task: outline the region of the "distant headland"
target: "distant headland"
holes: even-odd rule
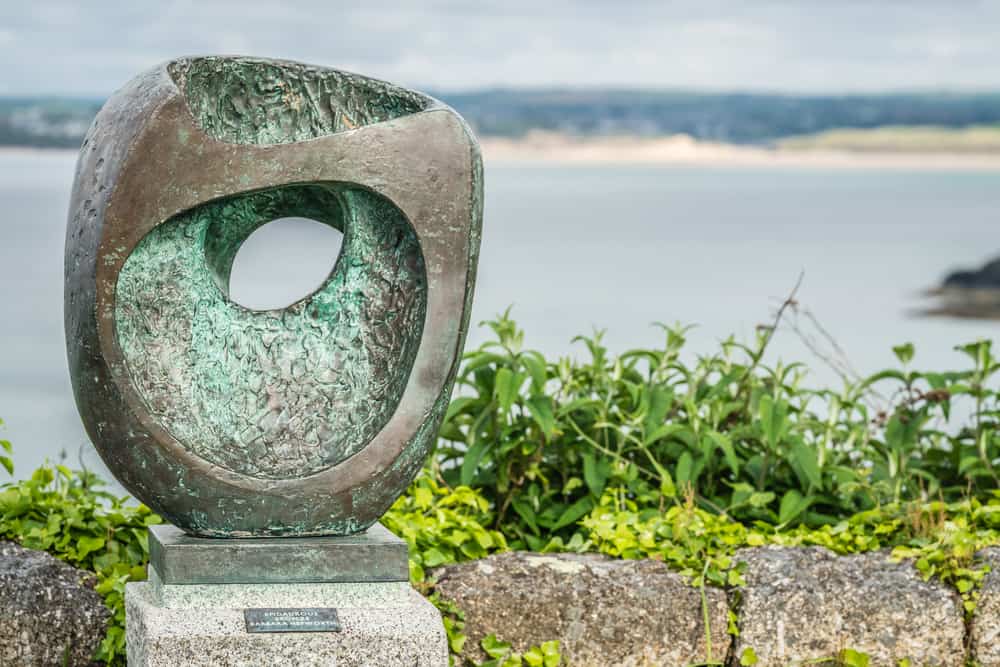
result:
[[[941,166],[1000,166],[1000,93],[899,93],[875,95],[802,95],[599,89],[500,89],[471,92],[433,93],[464,116],[483,141],[486,158],[501,160],[558,160],[574,162],[710,162],[793,165],[922,164]],[[50,97],[0,98],[0,147],[77,148],[103,100]]]

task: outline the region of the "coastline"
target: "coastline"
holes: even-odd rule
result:
[[[577,137],[556,133],[534,131],[520,138],[485,136],[479,138],[485,163],[501,164],[579,166],[598,165],[652,165],[706,167],[859,169],[894,169],[944,171],[957,170],[1000,171],[1000,152],[932,152],[872,150],[849,150],[820,148],[766,147],[699,141],[685,135],[654,137],[625,136]],[[0,155],[44,155],[77,154],[76,149],[21,146],[0,146]]]
[[[484,161],[496,163],[546,163],[566,165],[637,164],[690,166],[873,169],[974,170],[1000,170],[1000,153],[883,151],[856,151],[821,149],[773,148],[698,141],[686,135],[659,137],[616,136],[579,138],[556,133],[532,132],[521,138],[480,137]]]

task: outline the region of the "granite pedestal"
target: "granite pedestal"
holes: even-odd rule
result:
[[[439,612],[409,585],[406,544],[377,524],[362,534],[343,537],[260,539],[208,539],[187,536],[171,525],[151,528],[149,580],[126,585],[126,621],[128,664],[132,666],[203,665],[291,665],[444,667],[448,664],[447,641]],[[262,615],[273,620],[261,624]]]

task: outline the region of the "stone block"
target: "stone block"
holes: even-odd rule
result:
[[[127,584],[126,600],[128,663],[132,667],[203,666],[221,667],[279,665],[355,667],[446,667],[448,663],[447,640],[438,610],[406,583],[312,584],[224,584],[180,585],[162,584],[153,570],[150,581]],[[247,608],[336,608],[341,631],[252,633],[247,630],[244,613]]]
[[[0,542],[0,664],[25,667],[57,665],[89,665],[105,634],[110,613],[99,595],[94,591],[95,577],[55,558],[46,552],[26,549],[12,542]]]
[[[952,588],[935,581],[923,581],[910,562],[893,562],[886,551],[842,556],[820,547],[790,548],[768,547],[738,551],[735,559],[747,562],[746,585],[740,592],[738,613],[740,630],[733,655],[737,662],[747,648],[752,648],[758,658],[757,667],[786,667],[832,657],[847,648],[869,654],[872,666],[895,666],[907,658],[911,665],[961,667],[965,665],[963,610],[960,597]]]
[[[707,646],[701,593],[660,561],[617,560],[594,554],[538,554],[510,552],[463,564],[442,567],[434,571],[437,591],[445,598],[454,601],[465,614],[466,656],[477,661],[486,658],[479,645],[482,638],[492,633],[521,651],[545,641],[559,639],[563,657],[574,667],[608,666],[627,667],[699,664],[711,660],[724,661],[731,641],[727,633],[728,607],[725,592],[715,588],[704,589],[712,646]]]
[[[971,625],[970,639],[972,656],[981,667],[1000,667],[1000,546],[982,550],[978,555],[979,559],[986,562],[991,568],[983,583]]]

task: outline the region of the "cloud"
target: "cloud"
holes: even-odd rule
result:
[[[624,86],[807,91],[844,91],[929,88],[1000,89],[1000,2],[905,0],[881,2],[806,0],[693,0],[667,3],[651,1],[553,0],[543,3],[524,0],[445,1],[410,3],[403,0],[370,0],[363,5],[315,0],[292,3],[226,0],[163,0],[157,3],[79,2],[54,0],[43,3],[6,3],[0,10],[0,62],[8,92],[105,95],[145,68],[181,54],[234,53],[282,57],[348,68],[413,86],[446,89],[504,86]]]

